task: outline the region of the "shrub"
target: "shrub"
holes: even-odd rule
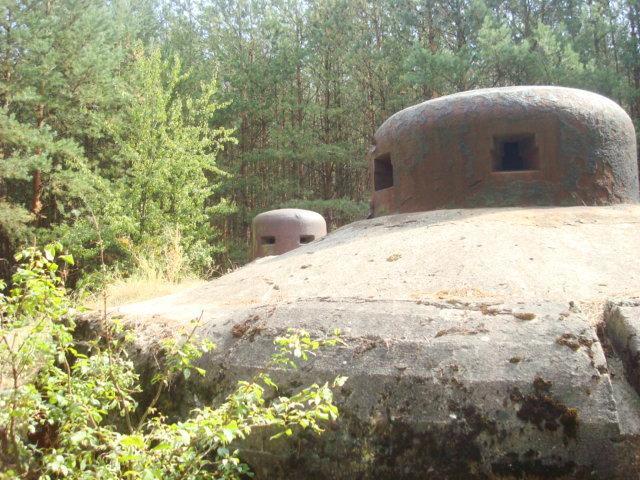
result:
[[[11,288],[0,284],[0,473],[0,478],[83,479],[233,479],[250,475],[249,467],[239,458],[238,445],[259,428],[273,428],[274,436],[291,435],[297,427],[321,434],[323,422],[337,419],[338,411],[333,402],[332,388],[344,384],[345,378],[340,376],[331,384],[311,385],[290,396],[270,396],[277,386],[267,374],[261,373],[251,380],[240,382],[222,404],[193,410],[186,420],[170,423],[155,406],[162,392],[179,378],[206,373],[194,364],[201,355],[215,346],[197,337],[197,323],[177,338],[163,340],[162,365],[152,379],[155,394],[149,406],[141,410],[135,398],[141,389],[139,377],[126,353],[129,336],[121,324],[108,321],[100,338],[80,344],[74,340],[74,310],[59,274],[60,269],[74,261],[70,256],[60,255],[61,245],[49,245],[43,252],[30,248],[16,256],[21,265],[13,276]],[[337,337],[320,340],[312,339],[307,332],[291,332],[276,340],[275,364],[293,367],[324,346],[336,345]]]

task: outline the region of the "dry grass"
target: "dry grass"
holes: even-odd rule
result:
[[[107,307],[111,307],[138,302],[174,293],[204,284],[204,280],[194,277],[190,272],[189,263],[181,244],[181,235],[178,229],[167,229],[158,245],[146,245],[132,252],[136,265],[134,273],[126,278],[116,277],[109,283],[105,290],[90,297],[83,304],[91,310],[103,308],[104,297],[106,293]]]
[[[161,278],[153,278],[137,276],[118,280],[106,287],[107,303],[108,307],[112,307],[132,303],[134,303],[174,293],[199,286],[207,282],[203,279],[185,279],[179,282],[171,282]],[[89,297],[83,304],[91,310],[98,310],[102,308],[103,300],[103,292]]]

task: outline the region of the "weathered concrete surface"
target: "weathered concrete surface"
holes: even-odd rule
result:
[[[204,334],[220,347],[202,360],[210,375],[170,395],[174,406],[184,408],[219,397],[236,381],[262,368],[273,351],[272,339],[290,327],[304,328],[319,336],[341,327],[348,345],[328,351],[299,372],[273,372],[286,390],[344,373],[350,378],[338,397],[343,417],[321,439],[306,435],[278,445],[257,440],[243,453],[261,478],[413,479],[474,478],[636,478],[638,470],[640,407],[622,358],[609,344],[616,320],[604,302],[617,298],[640,298],[640,205],[623,206],[520,209],[451,210],[378,218],[351,224],[318,241],[277,257],[261,259],[204,286],[167,297],[114,309],[136,327],[141,349],[201,314]],[[599,327],[603,311],[611,329]]]
[[[635,131],[629,116],[613,101],[591,92],[561,87],[528,86],[476,90],[438,98],[403,110],[390,117],[376,132],[369,156],[374,184],[372,207],[374,216],[448,208],[542,205],[605,205],[638,201],[638,174]]]
[[[307,210],[287,208],[264,212],[256,216],[252,222],[252,253],[254,258],[282,254],[321,238],[327,234],[327,228],[325,219],[319,213]]]
[[[268,442],[257,442],[245,453],[262,478],[371,478],[482,478],[529,474],[550,478],[632,478],[637,472],[637,431],[622,433],[626,426],[621,424],[605,357],[594,328],[586,318],[562,306],[551,303],[499,305],[374,301],[362,299],[323,300],[319,299],[251,310],[251,327],[241,338],[232,340],[221,363],[226,380],[240,379],[261,368],[273,351],[272,338],[290,327],[304,326],[316,332],[327,332],[336,327],[343,328],[348,345],[318,358],[306,372],[285,375],[289,387],[347,372],[350,378],[339,397],[344,414],[337,427],[320,440],[304,436],[301,442],[270,449]],[[202,385],[202,393],[219,388],[220,377],[211,377],[211,385]],[[247,319],[236,317],[237,325]],[[207,363],[216,364],[212,356]]]
[[[411,479],[516,478],[531,474],[538,478],[633,478],[638,471],[639,431],[628,419],[637,412],[637,395],[629,394],[626,384],[614,391],[602,344],[590,319],[566,305],[547,302],[527,303],[488,303],[374,300],[363,298],[338,299],[316,298],[252,308],[232,314],[222,324],[208,321],[202,333],[220,346],[202,362],[211,375],[171,394],[171,402],[185,408],[222,396],[238,379],[247,379],[265,366],[274,350],[272,340],[290,328],[304,327],[318,336],[341,327],[347,345],[327,351],[299,372],[272,371],[285,393],[299,386],[348,373],[349,379],[337,396],[343,415],[322,438],[306,435],[276,445],[268,441],[269,431],[242,452],[261,478]]]
[[[542,299],[559,302],[602,302],[615,297],[628,298],[640,295],[640,205],[603,207],[450,210],[392,216],[356,222],[337,230],[323,239],[280,256],[261,259],[201,287],[145,302],[120,308],[132,318],[156,315],[178,321],[187,321],[204,313],[204,318],[222,318],[229,312],[263,304],[277,304],[298,299],[322,297],[336,298],[349,297],[402,300],[453,299],[489,301],[536,301]]]
[[[607,330],[607,335],[611,342],[614,348],[625,364],[628,378],[633,387],[640,393],[640,299],[635,301],[617,302],[610,302],[606,308],[608,320],[606,324]]]

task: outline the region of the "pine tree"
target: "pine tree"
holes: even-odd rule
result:
[[[107,124],[118,121],[118,112],[124,99],[119,72],[126,60],[126,45],[129,33],[119,21],[116,5],[97,0],[12,0],[4,3],[0,23],[0,66],[0,204],[11,216],[0,216],[1,257],[9,258],[17,243],[40,230],[71,222],[86,212],[85,197],[98,183],[96,173],[109,157],[113,143],[109,137]]]

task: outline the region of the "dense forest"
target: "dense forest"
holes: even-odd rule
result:
[[[0,276],[8,276],[12,254],[24,246],[59,239],[77,259],[69,278],[91,285],[101,264],[125,276],[144,261],[180,261],[170,271],[181,274],[213,275],[246,260],[251,218],[260,211],[285,206],[309,208],[325,214],[331,228],[368,214],[369,174],[364,158],[374,131],[392,113],[417,102],[462,90],[505,85],[540,84],[572,86],[597,91],[619,102],[637,122],[640,118],[640,2],[631,0],[2,0],[0,22]]]

